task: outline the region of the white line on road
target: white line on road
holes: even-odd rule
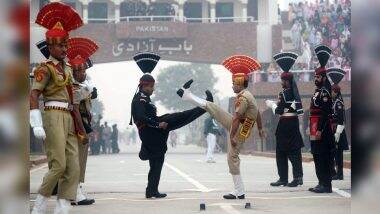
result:
[[[341,190],[337,188],[332,188],[333,192],[335,192],[340,195],[346,198],[351,198],[351,194],[345,191]]]
[[[204,192],[211,192],[212,190],[208,188],[199,182],[192,178],[188,175],[185,173],[181,171],[177,168],[171,165],[166,162],[165,165],[166,166],[181,176],[192,184],[196,187],[197,187],[199,191]]]
[[[39,170],[47,167],[48,166],[47,163],[43,164],[42,166],[35,168],[31,169],[30,172],[31,173],[33,173]]]

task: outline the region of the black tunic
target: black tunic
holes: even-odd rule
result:
[[[299,122],[297,114],[296,109],[291,106],[295,101],[293,94],[291,89],[285,89],[279,93],[277,107],[275,110],[276,114],[282,115],[285,113],[292,113],[296,115],[292,116],[280,116],[280,117],[276,131],[276,149],[282,151],[292,151],[300,149],[304,146],[303,140],[299,128]]]
[[[132,103],[132,116],[135,123],[139,131],[139,136],[142,142],[141,149],[139,154],[140,160],[146,160],[160,157],[164,156],[167,150],[167,142],[168,136],[170,131],[180,128],[188,124],[196,119],[202,115],[207,111],[198,107],[185,111],[162,115],[163,116],[157,116],[157,110],[155,105],[151,101],[150,97],[143,93],[144,92],[139,91],[134,97]],[[158,127],[160,122],[167,122],[169,126],[165,130]]]
[[[321,140],[311,140],[311,152],[314,154],[318,154],[330,152],[335,149],[335,144],[330,121],[332,112],[332,101],[330,93],[325,87],[321,87],[316,89],[314,94],[311,99],[310,112],[310,116],[319,116],[319,121],[317,126],[317,130],[321,132]]]
[[[337,125],[345,125],[345,110],[343,100],[339,99],[336,99],[333,103],[333,113],[332,115],[334,132],[332,133],[335,133]],[[338,144],[338,149],[341,150],[347,150],[349,149],[345,129],[344,129],[340,136]]]

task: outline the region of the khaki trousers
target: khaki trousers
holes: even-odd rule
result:
[[[79,151],[79,163],[80,171],[79,182],[84,183],[85,178],[85,174],[87,161],[88,153],[89,143],[85,144],[79,143],[78,147]]]
[[[73,120],[71,114],[68,112],[57,110],[49,110],[44,112],[43,117],[44,127],[46,134],[46,139],[44,144],[49,166],[49,170],[45,175],[41,186],[38,193],[46,197],[50,197],[57,183],[58,183],[58,188],[57,195],[59,199],[75,200],[79,178],[78,149],[78,141],[75,133]]]
[[[240,159],[239,157],[240,149],[244,141],[237,141],[237,145],[234,147],[232,147],[230,142],[230,138],[228,135],[227,139],[228,149],[227,148],[228,155],[227,153],[227,158],[229,169],[230,174],[235,175],[240,175]],[[232,120],[233,116],[229,113],[225,111],[221,108],[215,104],[211,102],[207,102],[206,107],[206,111],[225,128],[230,131],[232,123]]]

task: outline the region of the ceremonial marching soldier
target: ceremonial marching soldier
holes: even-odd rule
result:
[[[348,143],[345,130],[345,109],[342,95],[341,94],[339,83],[344,77],[345,73],[342,69],[336,68],[331,68],[327,70],[327,75],[328,79],[332,85],[332,127],[335,141],[336,145],[336,149],[334,157],[335,161],[333,163],[333,172],[332,170],[333,175],[332,180],[343,180],[344,177],[343,172],[343,150],[349,150]]]
[[[77,109],[80,113],[84,129],[85,127],[86,134],[90,134],[92,131],[91,122],[92,118],[91,111],[91,99],[95,99],[97,96],[97,90],[86,82],[86,70],[92,67],[92,62],[89,57],[94,54],[98,49],[97,44],[88,38],[83,38],[77,37],[75,38],[70,38],[68,42],[68,47],[67,56],[72,67],[74,80],[73,87],[74,91],[73,96],[73,103],[74,109]],[[84,183],[88,152],[89,144],[87,138],[85,143],[79,145],[79,158],[80,174],[76,200],[71,203],[73,205],[90,205],[94,203],[94,199],[87,198],[87,194],[85,192],[82,184]]]
[[[240,55],[236,55],[224,60],[223,65],[232,73],[233,91],[237,94],[235,102],[235,111],[232,115],[213,103],[202,99],[196,96],[187,88],[180,89],[177,93],[184,100],[186,100],[204,109],[225,128],[229,130],[230,136],[228,144],[228,161],[229,171],[232,176],[234,185],[234,190],[229,194],[223,196],[224,199],[244,199],[245,195],[244,186],[240,172],[240,161],[239,157],[240,149],[249,136],[256,121],[259,129],[260,136],[263,136],[263,132],[262,128],[261,119],[256,101],[252,94],[247,90],[249,78],[249,74],[261,68],[261,65],[254,59],[248,56]]]
[[[132,115],[130,125],[132,125],[132,118],[138,129],[139,136],[142,142],[139,156],[141,160],[149,160],[150,169],[148,176],[148,182],[145,194],[146,198],[162,198],[168,195],[158,192],[158,186],[167,148],[167,143],[169,132],[182,127],[188,124],[204,114],[206,111],[198,107],[185,111],[157,116],[156,106],[152,103],[150,97],[154,91],[155,79],[149,74],[152,72],[160,58],[157,54],[146,52],[144,53],[139,53],[134,56],[134,59],[144,74],[140,79],[137,92],[134,97],[132,102],[131,115]],[[207,99],[211,102],[213,101],[212,94],[208,91],[206,91]],[[184,87],[188,88],[193,81],[188,81]]]
[[[302,158],[301,149],[304,145],[302,137],[300,132],[298,115],[302,115],[303,113],[302,104],[295,79],[292,73],[289,71],[294,64],[298,56],[298,55],[288,52],[275,54],[274,58],[283,71],[281,75],[281,82],[283,90],[279,94],[277,103],[270,100],[266,100],[267,106],[272,109],[274,114],[279,114],[280,117],[276,131],[276,160],[279,178],[279,180],[270,184],[272,186],[284,186],[295,187],[303,184],[303,179]],[[293,166],[293,181],[288,184],[288,158]]]
[[[36,23],[48,29],[45,35],[47,47],[50,55],[49,59],[38,65],[34,72],[34,78],[30,95],[30,122],[34,134],[37,138],[44,139],[44,144],[48,162],[49,170],[44,177],[33,208],[32,213],[45,213],[48,199],[52,194],[54,187],[58,184],[56,208],[53,213],[67,213],[70,207],[70,200],[75,200],[79,177],[78,150],[78,140],[81,141],[85,138],[85,132],[80,120],[80,113],[72,108],[73,94],[72,84],[73,80],[71,67],[65,60],[67,49],[67,42],[69,38],[69,32],[83,25],[81,18],[70,6],[56,2],[48,4],[41,9],[37,16]],[[44,111],[43,116],[39,108],[38,98],[42,93],[44,105]]]
[[[332,191],[331,179],[332,157],[335,147],[330,121],[332,112],[332,108],[331,87],[327,79],[325,67],[331,54],[331,50],[328,46],[320,45],[315,48],[315,52],[321,66],[315,70],[315,83],[316,87],[315,92],[311,99],[310,112],[310,131],[311,151],[313,156],[317,178],[319,182],[317,186],[308,190],[317,193],[331,193]]]

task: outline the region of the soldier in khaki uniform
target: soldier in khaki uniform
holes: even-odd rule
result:
[[[86,80],[86,69],[92,67],[92,63],[89,57],[97,51],[98,47],[96,43],[87,38],[76,37],[68,39],[68,44],[69,48],[67,52],[67,56],[72,67],[74,80],[73,87],[73,105],[76,110],[80,112],[81,117],[81,121],[86,132],[86,134],[90,134],[92,132],[91,123],[92,116],[91,115],[91,99],[95,99],[97,95],[96,88],[93,88]],[[87,139],[86,143],[79,144],[79,159],[80,173],[77,191],[76,201],[71,203],[74,205],[90,205],[96,202],[94,201],[96,200],[88,198],[81,184],[84,183],[89,144]]]
[[[72,71],[70,66],[65,60],[67,48],[68,32],[81,26],[83,23],[80,17],[71,7],[61,3],[51,3],[42,8],[37,17],[36,23],[48,29],[46,36],[46,43],[50,55],[49,59],[37,66],[34,72],[34,78],[30,95],[30,123],[36,137],[44,140],[45,150],[47,155],[49,170],[44,177],[32,211],[32,213],[45,213],[48,199],[52,194],[54,188],[58,182],[57,202],[54,213],[68,213],[70,206],[70,200],[75,200],[79,176],[78,153],[78,138],[82,139],[85,136],[83,127],[80,127],[78,120],[79,112],[72,111]],[[43,118],[39,107],[38,98],[42,93],[44,104],[44,109]]]
[[[252,94],[247,90],[249,77],[248,74],[261,68],[260,64],[254,59],[250,57],[242,55],[237,55],[229,58],[224,61],[223,64],[233,75],[233,91],[237,94],[235,104],[235,111],[233,115],[225,111],[220,107],[211,102],[202,99],[192,94],[189,89],[185,88],[181,89],[177,92],[183,99],[191,102],[199,107],[203,108],[225,128],[229,130],[230,136],[228,146],[228,161],[229,171],[232,175],[234,184],[234,190],[232,193],[222,196],[226,199],[245,199],[244,187],[240,173],[240,161],[239,157],[240,149],[243,144],[250,135],[253,127],[256,121],[258,126],[260,137],[264,134],[262,128],[261,119],[257,105],[257,104]]]

